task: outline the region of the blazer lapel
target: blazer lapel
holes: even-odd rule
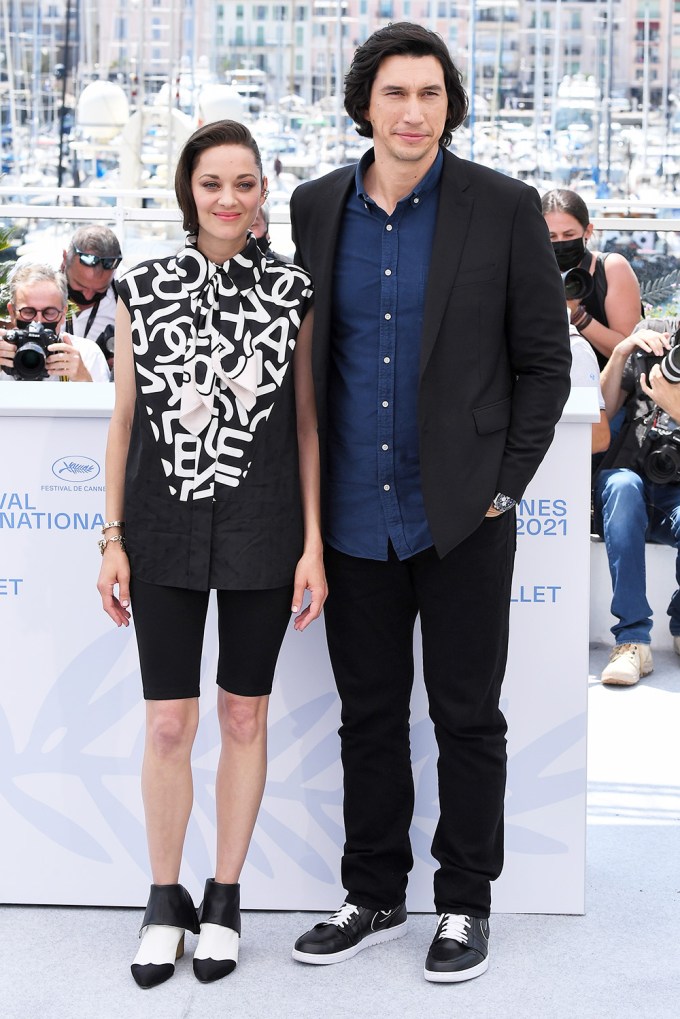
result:
[[[330,354],[332,301],[333,295],[333,267],[339,232],[341,227],[347,196],[354,184],[355,166],[349,166],[330,175],[323,182],[324,186],[313,192],[313,199],[302,213],[298,212],[298,229],[305,258],[305,267],[312,277],[314,292],[314,323],[312,353],[312,362],[316,389],[317,409],[320,429],[325,428],[326,402],[326,387]]]
[[[333,268],[336,248],[348,193],[353,185],[355,168],[349,167],[331,176],[326,182],[326,186],[317,191],[314,205],[309,211],[308,222],[304,224],[306,250],[309,254],[308,271],[312,274],[315,296],[315,341],[325,347],[330,335],[330,321],[332,306]]]
[[[344,173],[337,174],[334,179],[328,181],[327,187],[319,190],[312,216],[306,227],[308,234],[308,248],[313,254],[314,263],[308,266],[313,278],[315,289],[319,294],[319,301],[330,305],[330,291],[332,287],[334,257],[348,193],[353,185],[355,168],[349,166]]]
[[[450,293],[455,281],[469,227],[474,201],[470,188],[464,162],[449,152],[445,150],[440,189],[437,219],[425,300],[420,360],[420,371],[421,377],[429,360],[439,331]]]

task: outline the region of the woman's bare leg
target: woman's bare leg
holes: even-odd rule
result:
[[[199,711],[197,698],[147,701],[146,738],[142,775],[142,788],[150,861],[154,884],[174,884],[178,883],[184,840],[193,801],[193,786],[191,768],[191,752],[198,724]]]
[[[216,779],[217,845],[215,881],[232,885],[238,882],[256,821],[265,785],[267,764],[267,728],[268,696],[247,697],[228,693],[220,688],[218,692],[218,716],[220,724],[222,744]]]

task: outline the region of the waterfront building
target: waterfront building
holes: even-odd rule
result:
[[[262,76],[259,90],[269,103],[294,92],[309,104],[335,92],[355,47],[379,26],[398,20],[414,20],[440,32],[456,57],[468,83],[472,80],[481,99],[495,109],[550,100],[564,75],[592,75],[604,97],[611,97],[613,109],[624,111],[625,103],[666,108],[680,92],[680,0],[266,0],[0,0],[1,16],[0,77],[5,108],[11,91],[20,120],[40,92],[42,105],[49,106],[49,93],[58,94],[62,68],[77,69],[80,80],[102,77],[122,80],[136,104],[170,80],[179,98],[179,77],[185,89],[210,77],[227,82],[241,74],[241,87],[255,96],[257,82],[242,75],[249,70]]]

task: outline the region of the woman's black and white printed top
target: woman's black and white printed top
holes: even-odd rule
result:
[[[117,283],[119,295],[130,313],[136,379],[137,401],[127,463],[125,495],[126,535],[133,576],[151,583],[195,589],[263,589],[289,584],[302,548],[302,532],[292,358],[301,321],[311,305],[311,279],[302,269],[264,256],[251,236],[243,251],[220,266],[206,259],[191,237],[177,256],[144,262],[125,273]]]

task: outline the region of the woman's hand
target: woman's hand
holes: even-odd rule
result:
[[[46,362],[47,375],[67,376],[72,382],[91,382],[92,378],[82,360],[80,353],[74,345],[70,334],[62,333],[59,342],[50,344],[48,348],[50,352]]]
[[[325,576],[322,552],[317,553],[304,553],[297,565],[295,573],[293,597],[291,611],[298,614],[294,621],[294,628],[299,631],[304,630],[311,622],[319,617],[328,593],[328,589]],[[304,610],[300,611],[305,591],[309,591],[311,595],[311,601]]]
[[[130,572],[129,561],[127,555],[118,542],[110,542],[105,549],[98,581],[97,587],[102,599],[102,605],[104,610],[118,626],[129,626],[130,613],[128,609],[130,603],[129,586]],[[117,584],[118,596],[113,593]]]

